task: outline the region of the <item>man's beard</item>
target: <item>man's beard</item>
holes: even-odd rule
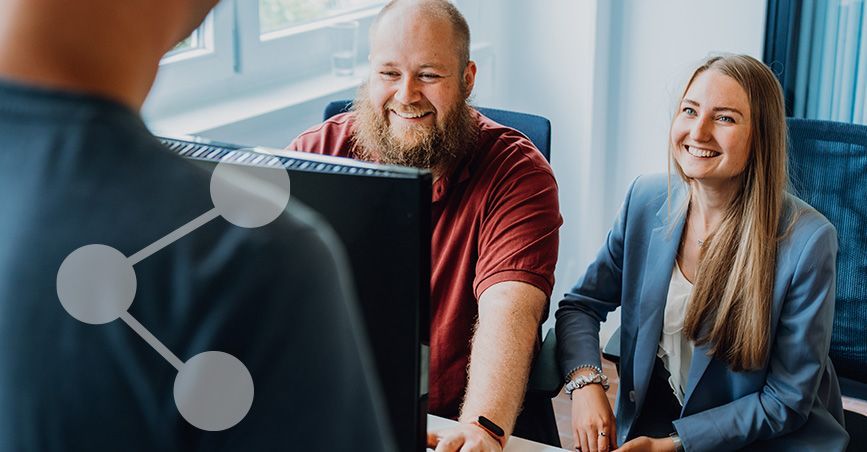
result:
[[[394,136],[382,109],[370,103],[366,83],[360,88],[353,105],[356,117],[353,133],[356,145],[354,153],[357,158],[383,163],[444,171],[450,168],[466,155],[477,141],[479,126],[472,109],[462,98],[454,105],[451,112],[445,119],[442,128],[437,122],[433,126],[419,125],[403,129],[402,136]]]

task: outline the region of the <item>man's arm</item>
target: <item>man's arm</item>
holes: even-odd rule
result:
[[[541,321],[546,304],[546,295],[539,289],[523,282],[507,281],[493,285],[482,293],[479,302],[479,317],[471,351],[467,390],[460,418],[460,422],[471,422],[481,415],[490,419],[503,428],[507,437],[511,434],[522,403],[530,371],[530,367]]]
[[[470,424],[480,416],[485,416],[504,429],[506,439],[511,434],[522,403],[530,371],[530,366],[547,297],[541,290],[529,284],[515,281],[505,281],[493,285],[483,292],[479,301],[479,317],[472,344],[469,371],[469,380],[460,420],[464,424]],[[453,429],[437,432],[430,438],[429,445],[439,443],[436,451],[449,451],[468,446],[482,450],[498,450],[499,447],[490,435],[480,428],[472,425],[462,425]]]

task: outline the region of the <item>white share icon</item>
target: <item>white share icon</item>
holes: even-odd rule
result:
[[[204,351],[183,362],[175,355],[128,312],[136,293],[136,277],[134,265],[219,216],[237,226],[251,228],[264,226],[278,218],[285,209],[290,197],[290,178],[284,168],[231,165],[224,161],[218,164],[211,176],[210,193],[214,208],[203,214],[129,257],[109,246],[98,244],[84,245],[71,253],[63,260],[57,275],[57,293],[61,304],[70,315],[81,322],[97,325],[121,319],[177,370],[173,390],[174,399],[179,412],[190,424],[202,430],[218,431],[227,429],[242,421],[252,406],[254,389],[252,377],[245,365],[232,355],[218,351]]]

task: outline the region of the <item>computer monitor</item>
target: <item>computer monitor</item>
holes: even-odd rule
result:
[[[160,138],[163,144],[180,155],[212,167],[219,161],[287,168],[290,175],[291,196],[315,210],[330,223],[346,249],[362,314],[373,353],[377,372],[385,395],[389,418],[399,450],[425,450],[427,405],[421,395],[426,389],[421,387],[421,374],[428,369],[421,350],[421,343],[429,337],[430,290],[431,174],[426,170],[374,164],[347,159],[296,152],[247,147],[191,137],[178,138]],[[335,362],[335,372],[339,372],[339,362]],[[340,427],[335,425],[335,434],[339,434]]]

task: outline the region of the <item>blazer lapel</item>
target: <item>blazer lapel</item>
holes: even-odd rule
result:
[[[705,344],[694,347],[693,355],[689,371],[686,390],[684,396],[684,402],[681,415],[682,417],[699,382],[704,374],[711,360],[709,353],[710,348],[710,344]]]
[[[663,323],[664,309],[673,269],[682,234],[685,216],[680,213],[674,220],[673,228],[670,223],[668,203],[663,203],[656,216],[656,227],[652,230],[645,263],[643,283],[639,303],[639,327],[634,358],[634,380],[637,402],[636,409],[641,410],[656,358]],[[685,201],[686,191],[680,186],[673,185],[671,199],[672,214],[677,213]]]

